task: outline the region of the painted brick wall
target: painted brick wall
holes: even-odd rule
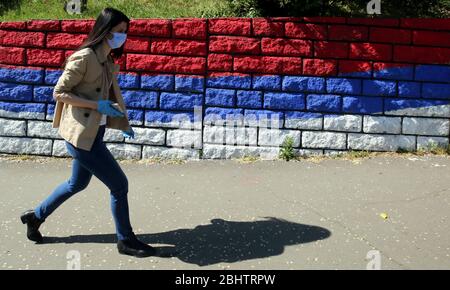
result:
[[[175,157],[180,158],[229,158],[251,155],[275,159],[281,143],[286,136],[292,136],[298,154],[331,154],[347,150],[393,151],[400,149],[415,150],[432,142],[445,146],[449,145],[450,90],[450,19],[379,19],[298,17],[294,18],[275,17],[269,18],[158,19],[132,19],[124,56],[118,61],[122,67],[118,77],[136,135],[136,140],[124,140],[119,130],[106,130],[105,141],[115,156],[121,158]],[[67,156],[65,146],[56,129],[51,127],[54,107],[52,96],[53,87],[61,73],[59,68],[64,59],[83,41],[93,24],[93,20],[33,20],[22,22],[0,22],[0,153]]]

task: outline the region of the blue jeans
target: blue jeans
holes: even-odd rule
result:
[[[65,141],[66,147],[70,155],[74,158],[72,162],[72,174],[70,179],[59,185],[50,196],[45,199],[35,210],[36,218],[44,220],[57,208],[70,197],[86,188],[91,180],[92,175],[94,175],[107,186],[110,191],[111,201],[111,208],[116,228],[117,236],[119,240],[130,238],[134,236],[129,217],[129,210],[127,197],[128,189],[128,181],[126,176],[113,156],[103,142],[103,138],[105,131],[105,125],[101,125],[99,129],[93,145],[90,152],[88,151],[74,147],[71,143]]]

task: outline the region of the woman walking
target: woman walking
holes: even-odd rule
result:
[[[103,142],[105,128],[111,128],[121,130],[125,138],[134,138],[134,133],[128,119],[125,106],[115,73],[119,70],[120,66],[114,63],[113,58],[118,58],[122,55],[130,21],[128,17],[118,10],[111,8],[105,8],[98,16],[92,29],[83,43],[65,62],[63,72],[54,88],[53,97],[56,102],[53,125],[64,140],[69,154],[73,157],[72,164],[72,174],[69,180],[59,185],[52,194],[33,210],[28,210],[21,215],[21,221],[27,225],[27,238],[38,243],[43,242],[43,237],[39,231],[39,227],[53,211],[69,198],[87,187],[93,174],[110,189],[111,207],[118,239],[117,245],[119,253],[140,257],[155,255],[157,251],[152,247],[139,241],[133,232],[130,222],[127,196],[128,190],[128,180],[119,165]]]

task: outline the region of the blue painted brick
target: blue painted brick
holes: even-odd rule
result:
[[[282,89],[286,91],[307,92],[325,92],[325,79],[318,77],[312,77],[290,76],[284,76],[282,84]]]
[[[127,112],[129,120],[136,121],[138,121],[142,122],[144,116],[144,112],[143,110],[129,109],[127,107]]]
[[[22,85],[10,83],[0,83],[0,100],[5,100],[26,101],[31,101],[32,99],[32,86],[30,85]]]
[[[135,88],[139,88],[139,75],[134,73],[119,73],[117,76],[118,82],[120,87],[122,88],[126,88],[130,89]]]
[[[273,75],[255,75],[257,76],[253,76],[253,89],[270,90],[280,90],[281,88],[281,76]]]
[[[304,112],[292,111],[288,111],[286,112],[285,113],[285,118],[286,120],[291,119],[309,119],[320,118],[324,115],[320,113]]]
[[[256,91],[238,90],[237,93],[237,105],[238,107],[247,108],[261,108],[262,106],[262,92],[260,91]]]
[[[251,78],[252,77],[248,76],[225,75],[221,76],[211,76],[207,78],[207,87],[224,88],[238,88],[236,89],[242,88],[240,89],[245,88],[250,89],[251,87]]]
[[[195,106],[202,106],[202,94],[174,93],[164,93],[166,92],[160,94],[160,108],[164,109],[183,110],[193,110]]]
[[[301,110],[305,108],[305,102],[303,94],[283,93],[266,92],[264,95],[264,109],[284,109]]]
[[[38,69],[12,68],[0,67],[0,81],[13,82],[25,83],[40,84],[44,81],[44,69]]]
[[[192,112],[185,112],[163,111],[147,111],[145,114],[145,121],[148,122],[169,123],[173,121],[187,120],[188,118],[192,123],[194,120],[194,113]]]
[[[391,98],[387,98],[383,101],[385,101],[384,106],[385,112],[403,109],[413,108],[428,107],[446,105],[450,105],[450,101],[446,100],[434,100],[412,99],[405,99]]]
[[[50,116],[54,114],[55,105],[51,104],[48,104],[47,107],[47,116]]]
[[[383,99],[380,97],[375,97],[353,96],[344,96],[343,101],[343,112],[348,113],[381,113],[383,110]]]
[[[45,70],[45,84],[55,85],[62,74],[63,71],[61,70],[56,70],[49,69]]]
[[[355,94],[360,94],[361,92],[361,80],[356,79],[340,78],[328,78],[326,81],[327,92],[330,93],[334,93]]]
[[[20,112],[26,112],[41,113],[45,113],[45,104],[25,103],[18,103],[0,102],[0,110],[2,110],[19,113]]]
[[[337,95],[320,95],[312,94],[307,96],[307,109],[313,111],[318,111],[337,112],[341,111],[341,97]]]
[[[450,99],[450,84],[427,83],[423,83],[423,86],[422,97],[427,98],[446,98]]]
[[[216,106],[226,106],[230,107],[234,106],[235,100],[234,102],[235,96],[235,90],[227,89],[217,89],[210,88],[206,89],[205,101],[205,105]]]
[[[374,73],[374,77],[377,78],[393,79],[398,80],[412,80],[413,78],[413,70],[414,70],[413,66],[404,66],[400,67],[392,67],[380,70],[375,70]]]
[[[123,90],[122,93],[126,106],[132,107],[135,108],[156,108],[157,106],[157,93],[155,92],[145,91]]]
[[[175,76],[175,89],[176,91],[197,92],[203,92],[204,86],[204,78],[199,76]]]
[[[174,89],[174,76],[172,75],[141,75],[141,88],[157,90],[168,90],[173,91]]]
[[[46,86],[36,86],[32,89],[34,90],[34,95],[33,97],[34,101],[41,102],[50,102],[50,103],[54,102],[53,97],[53,91],[54,87]]]
[[[363,93],[364,95],[373,96],[395,96],[396,94],[396,82],[392,81],[370,80],[364,80],[363,87]]]
[[[398,84],[398,93],[399,97],[408,97],[419,98],[421,95],[421,84],[418,82],[408,82],[400,81]]]
[[[421,81],[428,81],[445,82],[450,83],[450,66],[436,65],[417,65],[416,70],[415,79]]]
[[[210,122],[221,120],[225,121],[226,120],[242,120],[244,115],[244,109],[229,108],[209,107],[205,109],[205,115],[204,120]]]

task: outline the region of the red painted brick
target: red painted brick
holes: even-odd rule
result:
[[[12,31],[0,30],[0,45],[16,46],[35,47],[42,47],[44,44],[44,40],[45,34],[41,32],[26,32]]]
[[[202,56],[206,55],[206,42],[204,41],[193,40],[173,39],[156,39],[152,40],[151,47],[151,53],[156,54],[172,54],[189,55],[193,55]]]
[[[232,61],[232,56],[227,54],[209,54],[208,57],[208,69],[210,70],[227,71],[231,71],[232,67],[233,59]]]
[[[92,29],[94,25],[95,21],[93,20],[62,20],[61,23],[61,30],[65,32],[66,32],[89,33]]]
[[[339,25],[330,25],[328,31],[330,40],[367,40],[368,38],[368,28],[363,26],[359,26]]]
[[[335,60],[312,59],[311,59],[304,59],[303,64],[303,72],[304,74],[313,75],[323,75],[321,76],[330,75],[336,75],[337,71],[337,61]]]
[[[348,43],[344,42],[335,42],[321,41],[317,41],[314,45],[314,55],[315,57],[326,58],[348,58],[349,51],[349,47]]]
[[[395,68],[402,67],[410,66],[410,64],[398,63],[391,63],[379,62],[375,62],[373,65],[373,70],[376,71],[383,70],[391,68]]]
[[[295,39],[271,38],[262,38],[261,43],[262,54],[270,54],[292,56],[312,56],[312,41]]]
[[[173,28],[173,37],[187,38],[200,39],[206,39],[207,34],[206,29],[206,20],[202,19],[175,19],[172,24]]]
[[[24,48],[10,47],[4,47],[0,46],[0,63],[13,64],[24,64],[25,62],[25,50]]]
[[[240,53],[260,54],[260,43],[259,39],[249,37],[227,36],[210,36],[209,50],[212,52]]]
[[[417,63],[425,63],[448,64],[450,61],[450,48],[421,47],[413,46],[403,46],[399,45],[394,47],[394,60],[397,61]]]
[[[27,30],[44,31],[59,31],[60,29],[60,21],[58,20],[30,20],[26,22]]]
[[[293,57],[283,57],[261,56],[236,56],[234,59],[234,71],[241,72],[273,73],[280,74],[299,74],[302,72],[301,59]]]
[[[279,37],[284,36],[284,23],[280,22],[276,22],[274,21],[270,18],[253,18],[252,20],[253,30],[253,34],[257,36],[270,36]]]
[[[360,72],[364,72],[371,71],[372,69],[371,62],[365,61],[344,60],[339,60],[339,74],[343,74]]]
[[[126,66],[127,70],[148,71],[164,72],[181,73],[204,73],[206,66],[206,62],[205,58],[201,57],[187,57],[173,56],[153,55],[131,54],[127,54],[126,62]]]
[[[450,18],[404,18],[406,19],[401,19],[400,26],[408,28],[430,29],[437,30],[450,30]]]
[[[148,52],[149,50],[150,45],[150,41],[148,38],[132,36],[128,36],[125,43],[124,51],[129,52]]]
[[[8,29],[19,30],[26,29],[26,22],[24,21],[13,21],[9,22],[0,22],[0,29]]]
[[[65,50],[64,53],[64,59],[66,59],[76,50]]]
[[[410,30],[390,28],[371,28],[370,31],[370,41],[377,42],[401,43],[410,43],[411,41],[411,32]]]
[[[115,63],[119,64],[120,66],[120,71],[124,71],[126,68],[126,55],[128,54],[124,54],[118,59],[114,58]]]
[[[391,45],[386,44],[366,43],[350,43],[350,58],[355,59],[383,60],[391,60],[392,56],[391,49]]]
[[[346,21],[344,17],[304,17],[304,21],[306,22],[323,23],[345,23]]]
[[[213,34],[230,35],[251,35],[251,19],[247,18],[213,18],[208,20],[209,29],[209,33]]]
[[[347,18],[347,23],[350,24],[357,24],[373,26],[389,26],[394,27],[399,26],[399,21],[398,19],[388,18]]]
[[[27,64],[31,65],[54,66],[61,66],[64,60],[64,51],[62,50],[48,49],[27,49],[26,53],[27,55]]]
[[[442,46],[449,47],[450,45],[450,32],[443,32],[423,31],[414,31],[413,34],[413,43],[419,45],[425,45]]]
[[[311,39],[323,40],[327,38],[327,30],[325,25],[299,23],[287,22],[285,25],[285,32],[286,36],[294,38]]]
[[[169,37],[171,33],[171,24],[170,20],[162,19],[132,19],[130,22],[130,26],[128,32],[130,35],[145,36]]]
[[[75,48],[79,47],[82,43],[87,37],[87,35],[76,34],[64,33],[48,33],[47,36],[47,44],[46,46],[50,48],[66,48],[68,49]]]

